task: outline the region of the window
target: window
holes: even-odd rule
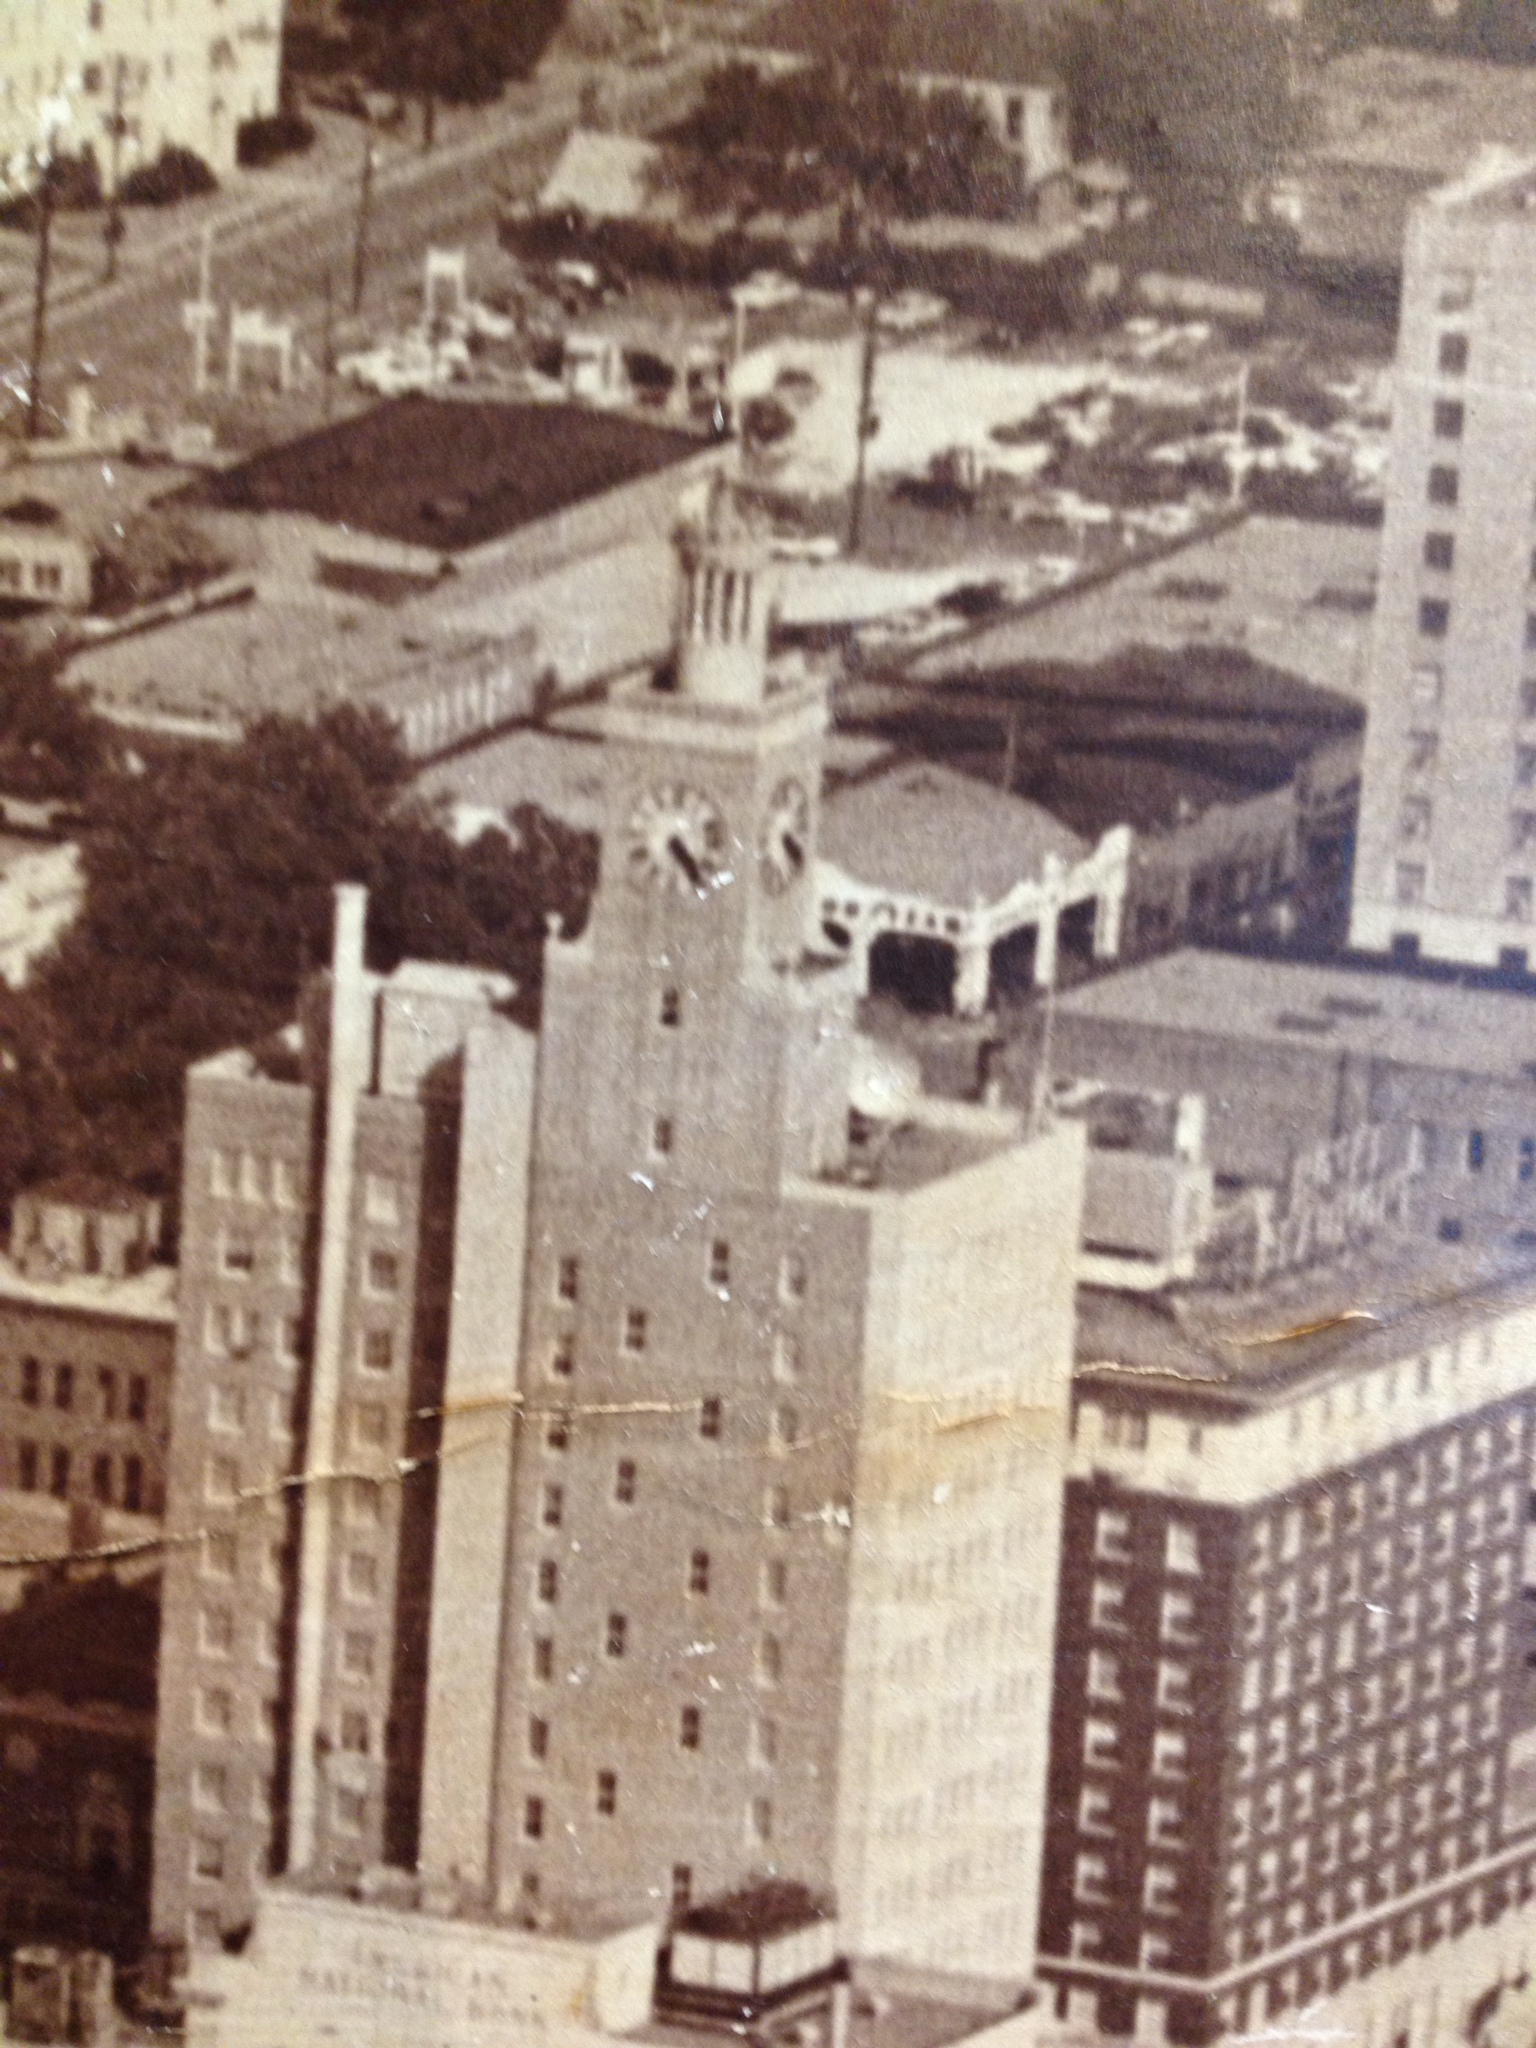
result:
[[[765,1561],[762,1567],[760,1587],[762,1604],[769,1606],[782,1606],[787,1598],[788,1576],[787,1565],[783,1559],[773,1558]]]
[[[400,1260],[394,1252],[374,1249],[369,1253],[367,1275],[369,1289],[373,1292],[383,1294],[393,1294],[398,1290],[400,1279]]]
[[[676,986],[669,986],[662,989],[658,999],[657,1014],[659,1024],[666,1028],[679,1028],[682,1018],[682,993]]]
[[[1105,1409],[1103,1417],[1103,1438],[1107,1445],[1137,1450],[1145,1450],[1148,1442],[1148,1417],[1144,1411],[1126,1411],[1113,1407]]]
[[[1101,1650],[1091,1650],[1088,1657],[1086,1682],[1087,1696],[1093,1700],[1119,1702],[1122,1698],[1120,1679],[1120,1666],[1118,1657]]]
[[[750,1800],[748,1814],[748,1833],[755,1843],[765,1843],[771,1839],[773,1830],[772,1802],[767,1797],[759,1796]]]
[[[1112,1830],[1113,1819],[1110,1794],[1104,1787],[1089,1785],[1083,1787],[1080,1794],[1078,1817],[1078,1830],[1086,1834],[1109,1834]]]
[[[193,1878],[210,1881],[221,1881],[225,1874],[225,1845],[221,1838],[197,1834],[193,1840],[191,1863]]]
[[[1533,881],[1529,876],[1510,876],[1505,878],[1504,889],[1503,916],[1511,921],[1519,923],[1528,923],[1532,920],[1533,904]]]
[[[1485,1134],[1481,1129],[1469,1129],[1467,1140],[1466,1163],[1468,1172],[1478,1172],[1484,1168],[1486,1156],[1486,1145]]]
[[[255,1264],[254,1247],[246,1240],[226,1240],[223,1247],[222,1269],[227,1276],[247,1278],[253,1273]]]
[[[1175,1798],[1156,1796],[1149,1801],[1147,1816],[1147,1840],[1151,1845],[1176,1848],[1182,1845],[1182,1811],[1179,1803]]]
[[[1394,901],[1399,908],[1413,908],[1422,905],[1425,894],[1427,871],[1422,863],[1397,862],[1394,872]]]
[[[727,1240],[716,1238],[711,1244],[708,1261],[708,1281],[710,1286],[718,1290],[727,1290],[730,1283],[731,1261],[730,1246]]]
[[[1152,1774],[1156,1777],[1179,1779],[1186,1775],[1188,1766],[1188,1739],[1183,1730],[1158,1730],[1153,1734],[1152,1749]]]
[[[775,1334],[772,1365],[773,1376],[779,1382],[789,1384],[799,1379],[801,1367],[801,1349],[798,1341],[793,1335],[780,1331]]]
[[[545,1683],[552,1679],[554,1668],[554,1648],[553,1639],[546,1636],[535,1639],[532,1648],[532,1668],[534,1679]]]
[[[723,1425],[723,1404],[721,1398],[716,1396],[706,1396],[700,1401],[699,1416],[699,1433],[701,1437],[714,1441],[721,1437]]]
[[[539,1840],[543,1838],[545,1821],[545,1811],[543,1798],[531,1794],[525,1799],[523,1815],[523,1834],[526,1839]]]
[[[1195,1641],[1193,1596],[1188,1591],[1170,1590],[1163,1594],[1161,1605],[1160,1636],[1162,1641],[1177,1645],[1188,1645]]]
[[[546,1449],[555,1453],[561,1453],[568,1449],[571,1435],[571,1416],[568,1410],[561,1409],[552,1412],[547,1419],[544,1440]]]
[[[365,1369],[375,1372],[385,1372],[392,1368],[394,1353],[393,1334],[390,1330],[374,1329],[365,1331],[363,1337],[362,1364]]]
[[[112,1501],[112,1461],[109,1455],[99,1454],[93,1459],[92,1478],[92,1489],[95,1500],[102,1505],[110,1505]]]
[[[368,1222],[388,1226],[398,1225],[400,1218],[400,1190],[397,1180],[369,1173],[365,1178],[364,1193],[364,1213]],[[274,1189],[278,1179],[277,1168],[285,1162],[274,1162]],[[291,1169],[287,1169],[287,1176],[291,1181]]]
[[[344,1632],[342,1646],[342,1670],[346,1676],[359,1679],[372,1679],[375,1669],[375,1637],[366,1631],[350,1630]]]
[[[646,1310],[631,1306],[625,1312],[623,1331],[623,1348],[629,1353],[642,1353],[646,1350],[648,1330],[648,1318]]]
[[[1094,1555],[1104,1561],[1127,1563],[1131,1562],[1130,1543],[1130,1521],[1127,1513],[1115,1510],[1102,1509],[1096,1514]]]
[[[799,1439],[799,1423],[797,1410],[780,1402],[773,1408],[770,1418],[770,1448],[779,1454],[795,1449]]]
[[[1459,494],[1459,473],[1455,467],[1447,465],[1436,465],[1431,467],[1428,474],[1427,497],[1431,504],[1450,507],[1457,505]]]
[[[777,1723],[772,1719],[759,1715],[754,1718],[752,1725],[751,1757],[754,1764],[764,1768],[770,1768],[777,1764],[779,1752]]]
[[[765,1491],[764,1518],[766,1525],[777,1528],[789,1528],[791,1521],[791,1509],[787,1489],[780,1487],[770,1487]]]
[[[344,1498],[344,1510],[347,1521],[357,1526],[377,1526],[383,1519],[383,1489],[377,1482],[354,1477],[347,1482]]]
[[[778,1685],[782,1676],[782,1651],[778,1639],[770,1634],[759,1638],[756,1662],[756,1674],[758,1682],[766,1686]]]
[[[1084,1760],[1086,1764],[1112,1768],[1118,1761],[1118,1730],[1116,1724],[1106,1720],[1090,1718],[1084,1726]]]
[[[1463,436],[1465,418],[1465,407],[1460,400],[1441,399],[1434,402],[1432,418],[1433,431],[1436,438],[1458,440]]]
[[[573,1256],[563,1256],[558,1261],[556,1275],[556,1299],[569,1303],[577,1302],[579,1290],[579,1261]]]
[[[55,1407],[62,1411],[69,1411],[73,1408],[75,1377],[73,1365],[61,1364],[55,1368],[53,1401]]]
[[[1416,729],[1410,731],[1407,737],[1406,765],[1409,773],[1422,776],[1432,776],[1438,763],[1439,735],[1432,730]],[[1533,760],[1536,760],[1536,750],[1533,750]]]
[[[196,1711],[197,1724],[201,1732],[212,1735],[226,1735],[231,1731],[233,1724],[233,1700],[229,1691],[221,1687],[206,1687],[198,1689]]]
[[[1165,1566],[1168,1571],[1185,1574],[1198,1574],[1200,1569],[1196,1533],[1190,1525],[1171,1521],[1167,1526]]]
[[[1464,333],[1448,331],[1441,334],[1438,341],[1437,362],[1441,374],[1456,376],[1466,374],[1469,352],[1468,336]]]
[[[235,1638],[233,1614],[227,1607],[203,1608],[199,1616],[199,1649],[205,1655],[227,1657],[233,1654]]]
[[[610,1817],[616,1814],[618,1798],[618,1776],[613,1770],[601,1770],[596,1775],[595,1809],[599,1815]]]
[[[149,1384],[147,1376],[136,1374],[130,1377],[128,1385],[127,1420],[141,1423],[147,1419],[149,1404]]]
[[[1451,571],[1454,565],[1454,536],[1445,532],[1432,531],[1425,534],[1423,545],[1423,560],[1426,568],[1436,571]]]
[[[709,1552],[696,1548],[691,1554],[688,1575],[688,1591],[694,1595],[707,1595],[710,1590],[711,1561]]]
[[[1514,851],[1522,852],[1536,845],[1536,810],[1522,808],[1512,811],[1510,821],[1511,842]]]
[[[616,1502],[626,1505],[633,1504],[636,1494],[637,1469],[634,1460],[622,1459],[617,1464],[615,1473],[614,1498]]]
[[[537,1597],[542,1604],[554,1604],[558,1598],[559,1574],[557,1563],[551,1559],[544,1559],[539,1562],[537,1573]]]
[[[558,1528],[562,1523],[564,1494],[563,1487],[557,1484],[547,1483],[543,1489],[541,1519],[545,1527]]]
[[[807,1285],[807,1271],[805,1259],[798,1253],[788,1252],[781,1258],[779,1276],[779,1294],[782,1301],[798,1303],[804,1299]]]
[[[371,1552],[353,1550],[346,1554],[344,1579],[346,1592],[352,1599],[365,1600],[376,1597],[379,1583],[379,1565],[377,1557]]]
[[[1143,1908],[1149,1912],[1171,1912],[1176,1910],[1177,1872],[1173,1867],[1150,1863],[1146,1870],[1143,1883]]]
[[[1418,608],[1418,629],[1421,635],[1431,638],[1444,638],[1448,633],[1450,618],[1450,605],[1447,599],[1426,597],[1420,600]]]
[[[686,1705],[681,1709],[679,1729],[679,1747],[688,1750],[697,1750],[701,1747],[702,1729],[702,1713],[698,1705]]]
[[[658,1116],[652,1123],[650,1139],[650,1150],[653,1156],[663,1158],[671,1155],[674,1143],[674,1121],[668,1116]]]
[[[1108,1867],[1106,1857],[1097,1853],[1081,1853],[1075,1859],[1073,1895],[1078,1902],[1086,1904],[1106,1904],[1110,1902],[1108,1887]]]
[[[1190,1689],[1190,1674],[1188,1666],[1161,1659],[1157,1665],[1156,1688],[1156,1703],[1160,1710],[1181,1713],[1190,1711],[1192,1704]]]
[[[1121,1632],[1125,1627],[1124,1599],[1125,1589],[1121,1583],[1096,1578],[1092,1584],[1090,1595],[1090,1625],[1095,1629],[1107,1632]]]
[[[627,1617],[621,1612],[611,1612],[607,1618],[605,1637],[605,1654],[611,1658],[620,1659],[626,1654],[627,1642]]]
[[[34,1356],[23,1357],[21,1365],[20,1396],[23,1403],[30,1406],[40,1406],[42,1393],[42,1369],[40,1361]]]

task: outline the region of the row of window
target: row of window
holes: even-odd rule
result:
[[[1428,1785],[1406,1814],[1403,1801],[1390,1801],[1374,1827],[1369,1813],[1356,1814],[1348,1831],[1335,1824],[1323,1833],[1315,1856],[1309,1837],[1291,1844],[1284,1858],[1278,1850],[1266,1851],[1249,1864],[1228,1867],[1225,1912],[1240,1921],[1258,1906],[1275,1903],[1288,1893],[1296,1893],[1276,1928],[1250,1923],[1246,1941],[1238,1928],[1228,1937],[1228,1955],[1234,1962],[1269,1949],[1277,1932],[1290,1941],[1333,1924],[1342,1911],[1349,1918],[1421,1887],[1489,1854],[1493,1830],[1490,1818],[1476,1819],[1464,1830],[1444,1819],[1440,1789]],[[1322,1880],[1335,1878],[1351,1863],[1371,1866],[1345,1881],[1341,1896]],[[1398,1859],[1397,1850],[1406,1829],[1435,1839],[1417,1843]]]
[[[150,1378],[144,1373],[124,1373],[109,1367],[96,1368],[94,1379],[71,1363],[61,1362],[49,1367],[35,1356],[27,1355],[19,1361],[16,1395],[22,1404],[33,1407],[48,1405],[62,1412],[86,1412],[86,1386],[94,1385],[93,1417],[109,1424],[121,1420],[140,1424],[148,1419],[150,1403]]]
[[[208,1188],[212,1197],[293,1211],[302,1205],[306,1176],[300,1163],[290,1158],[216,1148],[208,1154]],[[365,1178],[365,1212],[371,1220],[395,1224],[399,1215],[399,1191],[397,1182],[370,1175]]]
[[[744,1835],[748,1846],[761,1846],[772,1841],[774,1833],[774,1808],[771,1798],[759,1794],[747,1802],[744,1820]],[[543,1841],[552,1829],[548,1805],[544,1794],[530,1794],[525,1797],[522,1820],[522,1833],[525,1840],[532,1842]],[[614,1770],[603,1769],[596,1772],[593,1784],[592,1810],[601,1817],[614,1817],[619,1811],[619,1776]],[[674,1883],[674,1905],[677,1900],[677,1887]]]
[[[757,1683],[764,1687],[777,1686],[783,1678],[784,1655],[780,1638],[765,1632],[758,1637],[754,1657],[754,1673]],[[603,1634],[603,1652],[609,1659],[623,1659],[632,1649],[633,1637],[628,1615],[614,1610],[607,1617]],[[545,1635],[533,1639],[530,1666],[532,1679],[539,1684],[553,1683],[556,1677],[556,1645],[553,1637]]]
[[[101,1451],[90,1459],[90,1496],[96,1503],[133,1513],[152,1512],[143,1458],[133,1454],[119,1458]],[[71,1448],[55,1445],[51,1447],[22,1439],[16,1446],[17,1486],[21,1492],[45,1492],[59,1500],[70,1498],[72,1478],[77,1468]]]
[[[261,1315],[244,1303],[216,1301],[207,1304],[204,1321],[204,1349],[213,1355],[242,1359],[251,1357],[259,1348],[263,1327]],[[285,1315],[272,1318],[273,1353],[279,1364],[289,1369],[300,1362],[303,1352],[303,1323],[298,1316]],[[375,1369],[387,1369],[393,1358],[393,1336],[386,1330],[381,1350],[382,1362]],[[360,1339],[361,1362],[370,1363],[368,1347],[375,1333],[366,1331]]]
[[[1305,1835],[1324,1811],[1335,1811],[1356,1797],[1370,1798],[1378,1790],[1378,1766],[1383,1746],[1375,1741],[1362,1746],[1359,1756],[1330,1758],[1321,1771],[1310,1767],[1268,1785],[1257,1803],[1247,1794],[1234,1800],[1229,1821],[1229,1840],[1232,1851],[1244,1852],[1255,1837],[1290,1835],[1289,1853],[1303,1881],[1311,1853]],[[1438,1818],[1449,1822],[1459,1820],[1468,1802],[1478,1810],[1492,1805],[1498,1793],[1498,1758],[1487,1753],[1470,1766],[1455,1763],[1442,1778],[1420,1776],[1409,1793],[1393,1792],[1382,1804],[1388,1847],[1395,1846],[1407,1797],[1416,1833],[1422,1833]],[[1371,1830],[1369,1808],[1361,1807],[1346,1822],[1352,1836]],[[1329,1840],[1337,1837],[1345,1821],[1329,1822]]]
[[[1127,1510],[1102,1508],[1096,1512],[1093,1556],[1104,1563],[1130,1564],[1137,1561],[1133,1553],[1131,1516]],[[1201,1569],[1196,1531],[1190,1524],[1170,1520],[1161,1531],[1162,1568],[1169,1573],[1198,1575]]]
[[[1361,1532],[1370,1516],[1393,1522],[1403,1512],[1421,1509],[1433,1492],[1458,1496],[1465,1485],[1483,1481],[1496,1471],[1522,1473],[1525,1448],[1525,1420],[1521,1412],[1513,1408],[1494,1421],[1445,1432],[1433,1448],[1423,1447],[1368,1477],[1356,1477],[1273,1514],[1256,1517],[1249,1527],[1247,1563],[1250,1571],[1261,1573],[1295,1561],[1306,1547],[1325,1547]],[[1445,1373],[1429,1354],[1387,1369],[1380,1390],[1387,1406],[1406,1391],[1426,1398],[1444,1390]],[[1478,1362],[1489,1362],[1489,1336],[1485,1331]],[[1356,1381],[1357,1396],[1365,1384]]]
[[[1430,1627],[1444,1626],[1450,1615],[1451,1582],[1448,1576],[1429,1588],[1423,1599],[1411,1584],[1425,1569],[1439,1571],[1461,1558],[1464,1574],[1473,1573],[1462,1614],[1508,1597],[1514,1561],[1510,1553],[1480,1560],[1472,1555],[1492,1542],[1512,1544],[1522,1525],[1524,1493],[1510,1482],[1491,1495],[1473,1495],[1461,1510],[1445,1506],[1420,1522],[1404,1521],[1396,1537],[1381,1535],[1368,1545],[1250,1588],[1244,1596],[1242,1639],[1248,1648],[1360,1601],[1393,1598],[1393,1613],[1378,1604],[1364,1615],[1368,1654],[1379,1654],[1387,1641],[1410,1642],[1416,1637],[1422,1616]]]
[[[1381,1770],[1387,1782],[1398,1781],[1412,1769],[1432,1767],[1442,1751],[1458,1755],[1472,1744],[1496,1741],[1501,1727],[1501,1694],[1496,1687],[1476,1698],[1455,1699],[1444,1713],[1430,1712],[1413,1725],[1392,1726],[1378,1742],[1370,1734],[1389,1718],[1387,1685],[1383,1674],[1374,1674],[1356,1686],[1338,1688],[1331,1697],[1326,1722],[1320,1701],[1305,1702],[1293,1716],[1285,1712],[1237,1728],[1233,1740],[1237,1779],[1242,1782],[1262,1771],[1286,1771],[1295,1760],[1310,1757],[1326,1745],[1351,1746],[1357,1772]],[[1416,1706],[1433,1705],[1442,1694],[1421,1684],[1414,1695],[1412,1663],[1408,1665],[1402,1707],[1392,1706],[1391,1714],[1405,1715]],[[1398,1697],[1399,1679],[1393,1673],[1392,1695]],[[1467,1682],[1475,1675],[1475,1665],[1467,1668]]]
[[[777,1288],[779,1298],[786,1303],[799,1303],[805,1299],[807,1284],[807,1267],[804,1258],[797,1252],[783,1254],[779,1266]],[[574,1305],[581,1297],[581,1264],[576,1255],[566,1254],[557,1258],[554,1275],[554,1297],[559,1304]],[[708,1245],[705,1258],[705,1276],[707,1284],[716,1291],[727,1289],[731,1283],[732,1255],[729,1240],[714,1237]],[[638,1315],[644,1320],[644,1310],[629,1309],[625,1316]],[[643,1344],[628,1348],[643,1348]]]
[[[777,1763],[779,1751],[778,1724],[770,1718],[758,1716],[753,1719],[751,1733],[751,1762],[768,1769]],[[677,1746],[685,1751],[696,1752],[704,1748],[705,1711],[697,1704],[688,1703],[679,1708]],[[529,1717],[526,1734],[527,1755],[530,1761],[541,1764],[550,1758],[553,1735],[551,1721],[541,1714]]]

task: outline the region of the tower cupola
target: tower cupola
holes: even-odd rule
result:
[[[680,571],[679,606],[676,640],[678,693],[698,702],[723,706],[751,706],[763,703],[767,687],[768,639],[775,594],[770,551],[765,534],[742,506],[726,477],[715,477],[702,519],[681,526],[676,537]]]

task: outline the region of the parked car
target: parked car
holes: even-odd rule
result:
[[[743,310],[760,311],[771,310],[791,303],[801,296],[802,286],[793,279],[775,270],[759,270],[730,289],[731,304]]]

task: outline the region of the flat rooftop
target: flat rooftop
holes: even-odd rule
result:
[[[1192,645],[1233,649],[1350,700],[1362,701],[1381,535],[1371,527],[1254,516],[1213,536],[1076,593],[1070,589],[1047,605],[968,633],[918,656],[904,670],[906,680],[943,683],[1025,664],[1094,664],[1135,647],[1179,649]]]
[[[620,416],[573,406],[448,399],[411,395],[387,402],[191,484],[177,494],[178,503],[210,509],[301,514],[403,543],[454,552],[479,545],[701,452],[705,445],[698,437]]]
[[[1155,1031],[1178,1031],[1282,1047],[1310,1046],[1326,1057],[1347,1054],[1422,1067],[1536,1082],[1536,1001],[1524,993],[1466,986],[1384,969],[1279,961],[1188,948],[1062,993],[1057,1002],[1057,1017],[1100,1020]]]
[[[47,1279],[27,1277],[8,1257],[0,1256],[0,1311],[9,1306],[31,1307],[114,1321],[156,1324],[172,1329],[176,1321],[176,1269],[154,1264],[137,1274],[116,1278],[99,1274],[67,1274]]]
[[[1324,1385],[1443,1344],[1499,1314],[1536,1301],[1536,1244],[1446,1245],[1414,1237],[1382,1241],[1323,1266],[1288,1275],[1246,1293],[1170,1288],[1152,1296],[1088,1287],[1079,1290],[1076,1341],[1078,1392],[1137,1390],[1243,1410],[1290,1397],[1303,1385]]]

